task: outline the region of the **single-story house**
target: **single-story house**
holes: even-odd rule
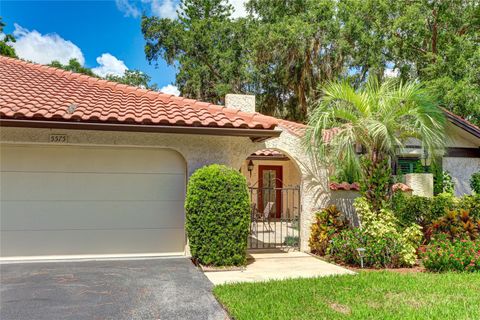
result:
[[[0,186],[1,190],[0,217],[0,255],[1,259],[83,257],[184,255],[188,249],[185,227],[184,199],[188,178],[197,168],[214,163],[224,164],[238,169],[244,173],[251,186],[253,218],[257,224],[252,230],[249,245],[253,249],[268,236],[274,237],[273,243],[286,244],[285,236],[299,240],[300,250],[308,251],[308,237],[314,209],[329,201],[328,172],[324,169],[310,169],[317,167],[304,151],[301,142],[305,129],[304,125],[256,113],[254,96],[227,95],[225,107],[125,85],[54,68],[0,56]],[[444,164],[462,187],[468,175],[480,169],[480,129],[451,114],[452,136],[461,143],[448,151]],[[321,199],[317,199],[310,183],[313,178],[324,192]],[[335,130],[325,132],[326,140]]]

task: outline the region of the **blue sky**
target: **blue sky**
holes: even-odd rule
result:
[[[176,2],[169,0],[146,0],[134,2],[126,0],[108,1],[10,1],[0,0],[0,14],[6,24],[5,33],[14,33],[17,39],[16,48],[17,54],[22,58],[41,63],[45,63],[54,58],[67,61],[72,57],[78,58],[86,67],[93,68],[101,67],[103,62],[103,69],[96,69],[99,73],[106,72],[117,72],[122,73],[125,67],[129,69],[138,69],[150,75],[153,82],[158,84],[160,88],[175,82],[175,69],[169,66],[163,61],[159,61],[158,69],[148,63],[143,52],[144,46],[144,40],[140,29],[141,13],[144,9],[147,14],[167,15],[174,16]],[[102,57],[102,54],[110,54]],[[100,57],[100,63],[96,60]]]

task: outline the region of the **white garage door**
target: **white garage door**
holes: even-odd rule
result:
[[[185,243],[184,218],[184,206],[186,175],[185,161],[177,152],[164,149],[58,146],[39,146],[1,145],[1,194],[0,223],[1,233],[0,252],[2,257],[25,256],[159,254],[183,252]]]

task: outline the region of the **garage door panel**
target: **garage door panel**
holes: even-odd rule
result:
[[[0,209],[0,227],[2,231],[9,230],[54,230],[58,229],[69,230],[94,229],[124,229],[129,228],[133,229],[158,228],[184,228],[184,214],[178,214],[183,212],[184,201],[2,201]]]
[[[140,230],[75,230],[39,231],[5,231],[1,233],[1,239],[0,247],[2,256],[28,256],[51,255],[82,255],[105,254],[129,254],[176,253],[183,252],[184,248],[184,240],[183,229],[144,229]]]
[[[184,204],[186,184],[186,163],[179,154],[171,150],[149,148],[96,147],[22,145],[0,145],[0,190],[0,257],[28,256],[152,254],[175,253],[183,252],[185,244],[184,215]]]
[[[2,191],[2,200],[118,200],[183,200],[185,191],[185,175],[175,174],[138,174],[84,173],[50,172],[3,172],[0,178],[3,184],[9,186]]]
[[[176,152],[171,150],[161,149],[127,148],[54,146],[4,145],[0,147],[0,157],[3,171],[27,171],[34,167],[36,171],[45,172],[120,172],[143,173],[172,173],[185,174],[185,160]],[[36,149],[32,154],[32,148]]]

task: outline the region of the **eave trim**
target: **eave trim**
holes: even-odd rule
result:
[[[141,132],[164,133],[187,134],[205,135],[228,136],[248,137],[255,141],[261,141],[280,136],[282,131],[278,130],[260,129],[244,129],[232,128],[210,127],[167,126],[161,125],[118,124],[112,123],[71,122],[65,121],[24,120],[16,119],[0,119],[0,126],[5,127],[49,128],[63,129],[84,130],[120,131],[129,132]]]

